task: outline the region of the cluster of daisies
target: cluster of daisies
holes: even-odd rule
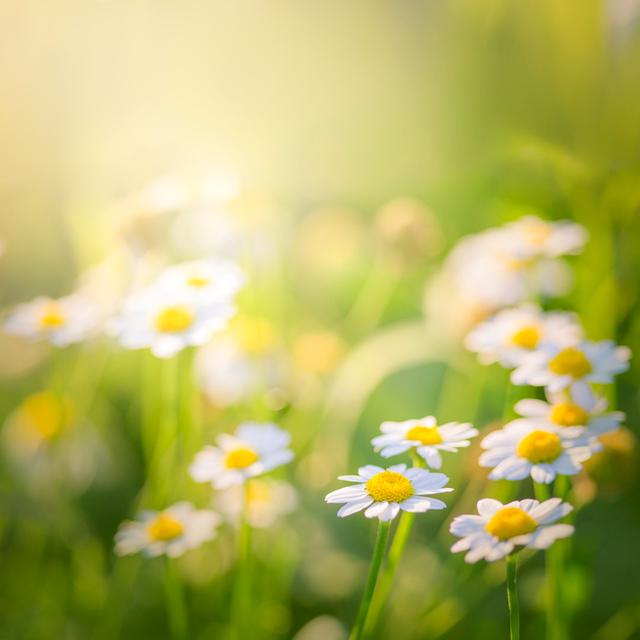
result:
[[[287,482],[258,477],[293,460],[293,452],[289,449],[290,435],[274,424],[266,423],[245,422],[238,427],[234,434],[219,434],[215,446],[207,446],[197,454],[188,471],[195,482],[209,483],[215,491],[213,502],[217,509],[196,509],[194,505],[181,501],[160,511],[143,511],[136,520],[123,523],[116,535],[116,553],[123,555],[141,552],[152,557],[164,554],[170,557],[176,557],[214,538],[224,515],[228,521],[239,523],[243,520],[253,527],[271,526],[277,517],[292,510],[296,501],[295,491]]]

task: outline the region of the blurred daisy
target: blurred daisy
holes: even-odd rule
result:
[[[408,468],[404,463],[384,469],[370,464],[360,468],[357,475],[340,476],[339,479],[357,484],[333,491],[325,497],[325,502],[343,504],[337,513],[338,517],[345,517],[364,510],[365,517],[370,518],[376,517],[381,521],[393,520],[401,510],[408,512],[425,512],[432,509],[443,509],[447,507],[443,501],[429,496],[454,490],[445,486],[450,479],[442,473],[433,473],[420,468]]]
[[[534,256],[544,256],[553,258],[565,255],[574,255],[581,252],[588,238],[588,233],[582,225],[566,220],[554,222],[547,221],[535,216],[525,216],[514,222],[505,226],[506,231],[512,233],[518,248],[522,253]]]
[[[232,522],[239,522],[245,509],[245,498],[247,502],[246,520],[252,527],[265,528],[272,526],[280,517],[293,511],[297,506],[298,501],[296,492],[292,485],[286,482],[269,479],[255,478],[247,483],[246,492],[241,485],[235,485],[217,493],[215,497],[216,508]]]
[[[625,418],[625,413],[618,411],[605,413],[608,405],[607,400],[601,396],[596,396],[587,385],[579,385],[572,388],[567,392],[555,393],[547,393],[547,402],[535,399],[524,399],[515,404],[515,410],[522,418],[511,422],[531,426],[538,426],[543,428],[566,427],[584,427],[586,436],[595,437],[618,429]]]
[[[457,452],[459,448],[469,447],[470,439],[478,435],[478,431],[468,423],[449,422],[443,425],[438,425],[434,416],[428,416],[420,419],[412,419],[400,422],[387,421],[382,423],[380,429],[384,435],[373,438],[372,443],[376,451],[380,452],[381,456],[386,458],[401,454],[413,449],[421,456],[431,468],[440,469],[442,465],[441,451]]]
[[[524,356],[538,349],[543,345],[569,346],[577,343],[582,337],[582,330],[575,314],[564,312],[544,312],[536,305],[526,304],[516,308],[502,310],[491,318],[481,323],[469,333],[466,339],[466,347],[471,351],[478,353],[480,361],[486,364],[498,362],[507,367],[515,366],[521,363]]]
[[[530,424],[517,420],[506,425],[503,429],[492,432],[483,439],[481,445],[484,450],[479,459],[480,466],[493,468],[489,475],[489,479],[521,480],[530,475],[535,482],[548,484],[552,482],[557,475],[574,475],[581,470],[583,462],[591,456],[592,450],[585,439],[580,437],[585,431],[580,427],[550,427],[543,428],[536,424]]]
[[[198,453],[190,468],[190,474],[196,482],[210,482],[214,488],[221,489],[243,483],[250,478],[261,475],[292,460],[293,452],[289,449],[290,435],[285,431],[271,423],[245,422],[238,427],[233,435],[227,434],[220,434],[217,439],[217,446],[208,446]]]
[[[608,384],[613,381],[614,376],[627,370],[631,352],[628,347],[615,345],[613,341],[606,340],[598,342],[583,341],[573,346],[541,345],[539,350],[527,355],[512,373],[511,378],[513,384],[520,385],[545,386],[553,393],[577,384],[584,383],[595,383]]]
[[[201,345],[209,341],[214,334],[224,329],[236,308],[228,301],[213,302],[198,305],[190,295],[151,288],[136,294],[127,300],[120,316],[114,323],[112,328],[124,347],[133,349],[150,348],[154,355],[161,358],[171,357],[186,347]]]
[[[187,502],[180,502],[160,512],[152,511],[142,512],[137,520],[122,523],[116,535],[115,552],[119,555],[126,555],[141,552],[148,556],[153,557],[165,554],[170,557],[176,557],[191,549],[198,547],[204,542],[213,539],[220,519],[216,513],[210,510],[196,510],[194,506]]]
[[[478,515],[462,515],[455,518],[450,527],[450,532],[461,539],[452,546],[451,552],[466,552],[465,560],[469,563],[474,563],[481,559],[496,561],[512,553],[517,545],[533,549],[546,549],[557,540],[572,535],[574,527],[567,524],[552,524],[572,511],[573,507],[559,498],[553,498],[542,502],[531,499],[511,502],[505,505],[495,499],[482,499],[477,502]]]
[[[39,297],[30,302],[18,305],[10,312],[4,323],[4,328],[8,333],[33,339],[44,339],[56,346],[64,346],[81,341],[87,337],[96,327],[97,319],[97,313],[95,307],[81,296],[74,294],[58,299],[54,299],[47,297]]]

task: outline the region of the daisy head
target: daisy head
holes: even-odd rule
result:
[[[442,464],[441,452],[457,452],[459,448],[469,447],[470,443],[469,439],[478,435],[478,431],[468,423],[451,422],[439,426],[433,416],[428,416],[420,419],[413,419],[400,422],[387,421],[382,423],[380,429],[383,435],[373,438],[372,443],[376,451],[386,458],[414,450],[431,467],[437,469],[441,468]]]
[[[478,515],[462,515],[453,519],[449,531],[460,539],[451,548],[452,552],[466,552],[465,559],[467,563],[474,563],[481,559],[496,561],[512,553],[516,547],[525,547],[535,549],[546,549],[558,539],[570,536],[574,531],[574,527],[567,524],[552,524],[572,511],[572,506],[557,497],[541,502],[531,499],[510,502],[507,506],[495,499],[483,499],[477,502]]]
[[[204,304],[198,302],[191,296],[185,293],[166,292],[153,288],[132,296],[126,303],[120,316],[112,327],[124,347],[134,349],[149,348],[156,357],[163,358],[171,357],[186,347],[202,345],[209,341],[214,334],[224,329],[234,312],[234,306],[228,301],[215,301]]]
[[[445,509],[446,503],[430,496],[454,490],[445,486],[450,478],[441,473],[432,473],[420,468],[409,468],[404,464],[398,464],[385,469],[371,464],[360,468],[357,475],[340,476],[339,479],[356,484],[330,492],[325,498],[325,502],[343,504],[336,514],[341,518],[364,510],[364,515],[368,518],[376,517],[381,521],[389,521],[396,517],[400,511],[415,512],[425,512],[431,509]]]
[[[588,233],[582,225],[566,220],[553,222],[542,219],[536,216],[525,216],[514,222],[509,224],[505,228],[512,236],[514,241],[522,252],[533,257],[542,256],[553,258],[565,255],[573,255],[581,252],[588,238]]]
[[[537,305],[526,304],[516,308],[502,310],[491,318],[479,324],[467,335],[465,343],[469,350],[478,353],[480,361],[485,364],[500,362],[503,366],[510,367],[518,365],[526,355],[533,352],[544,345],[568,346],[576,344],[582,338],[582,331],[575,314],[564,312],[543,312]]]
[[[580,427],[558,427],[515,420],[499,430],[492,432],[483,439],[481,445],[484,450],[479,459],[480,466],[492,468],[488,478],[493,479],[522,480],[530,475],[535,482],[547,484],[552,482],[557,475],[574,475],[581,470],[583,462],[591,456],[592,450],[588,442],[583,436],[584,430]]]
[[[196,510],[194,506],[187,502],[179,502],[162,511],[146,511],[141,513],[137,520],[123,523],[117,532],[115,550],[118,555],[125,555],[141,552],[148,556],[154,557],[164,554],[170,557],[181,556],[185,551],[198,547],[205,541],[214,539],[219,518],[215,512],[208,510]]]
[[[511,379],[514,385],[546,386],[550,392],[556,392],[576,384],[589,383],[609,384],[613,381],[614,376],[628,369],[631,352],[628,347],[618,346],[612,341],[593,342],[584,340],[572,346],[548,345],[541,346],[539,350],[527,355],[522,362],[512,373]]]
[[[39,297],[32,301],[18,305],[11,311],[5,320],[4,327],[7,333],[37,340],[41,339],[49,341],[53,345],[61,347],[84,340],[96,327],[98,318],[96,308],[87,300],[78,294],[74,294],[69,296],[57,299],[46,297]]]
[[[222,489],[245,482],[249,479],[263,474],[292,460],[293,452],[289,449],[290,435],[274,424],[268,423],[245,422],[238,427],[233,435],[227,434],[220,434],[217,439],[217,446],[208,446],[198,453],[189,469],[193,479],[198,482],[210,482],[215,489]]]

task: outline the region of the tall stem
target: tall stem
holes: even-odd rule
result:
[[[249,487],[250,479],[245,483],[243,503],[243,508],[238,533],[238,551],[236,575],[236,579],[233,597],[233,610],[234,624],[233,635],[240,640],[246,638],[247,625],[249,610],[250,588],[250,561],[251,539],[251,528],[248,522],[249,494]]]
[[[507,595],[509,612],[510,634],[510,640],[519,640],[520,636],[520,622],[519,601],[517,589],[517,556],[514,552],[506,557],[507,579]]]
[[[173,560],[166,557],[165,572],[165,588],[169,621],[172,637],[176,640],[185,640],[189,637],[188,628],[187,616],[181,579]]]
[[[380,521],[379,525],[372,559],[366,584],[354,626],[350,635],[350,640],[362,640],[371,602],[388,540],[391,522],[381,522]]]

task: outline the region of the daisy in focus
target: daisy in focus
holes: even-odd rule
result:
[[[116,535],[115,552],[119,555],[126,555],[141,552],[148,556],[153,557],[165,554],[170,557],[178,557],[188,550],[196,548],[204,542],[214,538],[220,520],[218,515],[210,510],[196,510],[194,506],[187,502],[179,502],[160,512],[152,511],[142,512],[136,521],[123,522]]]
[[[84,340],[91,332],[95,330],[98,318],[96,308],[81,296],[76,294],[57,299],[46,297],[39,297],[30,302],[17,305],[9,314],[4,322],[5,331],[10,334],[24,337],[34,340],[46,340],[55,346],[62,347]]]
[[[465,561],[471,564],[483,559],[490,562],[498,560],[512,553],[517,545],[533,549],[546,549],[559,539],[573,535],[574,527],[567,524],[552,524],[572,511],[573,507],[559,498],[553,498],[542,502],[531,499],[511,502],[505,505],[495,499],[482,499],[477,502],[478,515],[462,515],[455,518],[450,527],[450,533],[461,538],[451,547],[453,553],[466,551]]]
[[[230,521],[234,523],[240,522],[244,512],[246,503],[246,520],[249,525],[256,528],[268,528],[275,524],[279,518],[294,511],[298,503],[297,495],[293,486],[287,482],[270,479],[255,478],[248,481],[246,493],[241,485],[235,485],[215,494],[215,507]]]
[[[419,419],[413,419],[400,422],[387,421],[382,423],[380,429],[384,435],[374,437],[372,441],[375,451],[379,452],[382,457],[387,458],[413,450],[431,467],[435,469],[440,469],[442,465],[441,452],[455,452],[459,449],[470,446],[470,439],[478,435],[478,431],[468,423],[449,422],[443,425],[438,425],[434,416],[429,416]]]
[[[502,310],[492,317],[476,326],[466,337],[465,345],[470,351],[478,353],[480,361],[484,364],[498,362],[506,367],[513,367],[521,363],[526,355],[546,345],[562,347],[574,345],[582,339],[582,330],[575,314],[564,312],[543,312],[537,305],[525,304],[517,308]]]
[[[432,473],[420,468],[408,468],[404,463],[384,469],[370,464],[360,468],[357,475],[340,476],[339,479],[356,484],[330,492],[324,499],[327,503],[344,505],[337,512],[338,517],[345,517],[364,510],[365,518],[377,518],[381,521],[389,521],[395,518],[401,511],[421,513],[434,509],[439,510],[447,507],[443,501],[429,496],[454,490],[445,486],[450,479],[442,473]]]
[[[583,437],[584,429],[580,427],[550,427],[543,428],[537,423],[523,423],[520,419],[508,424],[502,429],[492,432],[482,440],[481,445],[484,450],[479,459],[479,466],[492,468],[488,478],[493,479],[521,480],[529,476],[537,483],[550,484],[557,475],[575,475],[581,470],[583,462],[591,456],[593,449]]]
[[[628,347],[616,345],[613,341],[607,340],[595,342],[585,340],[573,346],[564,347],[555,345],[546,345],[525,357],[520,365],[512,372],[511,379],[514,385],[544,386],[552,393],[577,384],[590,383],[608,384],[613,382],[614,376],[628,370],[631,352]]]
[[[233,435],[221,433],[217,438],[217,446],[208,446],[198,453],[189,470],[193,479],[198,482],[210,482],[215,489],[222,489],[244,483],[248,480],[289,462],[293,459],[293,452],[289,449],[290,435],[274,424],[268,423],[245,422],[238,427]]]

